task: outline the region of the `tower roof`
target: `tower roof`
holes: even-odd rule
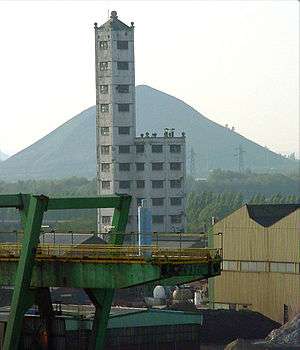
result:
[[[117,15],[117,11],[111,11],[111,15],[109,20],[99,27],[97,27],[97,23],[95,23],[95,28],[101,29],[104,30],[112,30],[116,31],[125,30],[130,30],[133,26],[133,22],[131,22],[131,27],[127,26],[126,24],[119,20]]]

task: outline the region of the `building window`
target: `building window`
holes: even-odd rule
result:
[[[101,127],[101,135],[104,136],[109,136],[109,127]]]
[[[267,271],[267,266],[266,262],[247,261],[246,261],[242,261],[241,264],[241,271],[246,272],[262,272]]]
[[[152,198],[152,206],[163,206],[164,204],[164,198]]]
[[[101,146],[101,154],[104,155],[109,155],[110,153],[110,146],[106,145],[105,146]]]
[[[128,41],[123,41],[125,40],[119,41],[121,40],[117,41],[117,49],[126,50],[128,49]]]
[[[110,181],[102,181],[101,184],[102,189],[110,189]]]
[[[181,188],[181,181],[180,179],[178,180],[170,180],[170,187],[173,188]]]
[[[152,180],[152,188],[154,189],[163,188],[163,180]]]
[[[163,146],[161,145],[152,145],[152,153],[162,153],[163,151]]]
[[[121,135],[129,135],[130,133],[130,127],[118,127],[118,134]]]
[[[237,261],[235,261],[223,260],[222,263],[222,269],[224,270],[237,271],[238,269],[238,265]]]
[[[137,180],[136,183],[137,188],[140,189],[141,189],[145,188],[145,181],[143,180]]]
[[[100,107],[101,113],[105,113],[109,112],[109,104],[101,104]]]
[[[289,263],[275,262],[271,262],[270,265],[270,272],[274,272],[289,273],[294,273],[295,271],[295,264],[293,263]]]
[[[171,206],[178,206],[182,205],[182,197],[172,197],[171,196],[170,201]]]
[[[164,216],[162,215],[153,215],[152,218],[152,223],[155,224],[163,224],[164,222]]]
[[[119,163],[119,171],[130,171],[130,163]]]
[[[136,171],[144,171],[145,165],[145,163],[138,162],[140,163],[136,163]]]
[[[108,92],[108,85],[100,85],[100,93],[103,94],[107,94]]]
[[[100,62],[100,71],[107,71],[109,66],[108,63],[109,62]]]
[[[161,162],[154,162],[156,163],[152,163],[152,171],[159,171],[163,170],[163,163]]]
[[[134,216],[130,215],[128,217],[127,223],[130,224],[133,222],[132,219],[133,221],[133,217]]]
[[[170,145],[170,152],[173,153],[180,153],[181,151],[181,145]]]
[[[111,224],[111,218],[113,217],[109,216],[102,216],[102,224],[108,225]]]
[[[110,170],[110,163],[101,163],[101,171],[104,172],[109,172]]]
[[[129,63],[126,61],[118,61],[117,64],[117,69],[120,70],[128,70],[129,68]]]
[[[99,44],[100,49],[103,50],[107,50],[108,48],[108,42],[106,41],[100,41]]]
[[[145,148],[143,144],[139,145],[136,145],[136,153],[144,153]]]
[[[180,224],[182,222],[182,218],[181,214],[177,215],[170,215],[171,220],[171,224]]]
[[[128,145],[123,145],[119,146],[119,154],[130,153],[130,146]]]
[[[130,108],[130,105],[126,103],[121,103],[123,104],[118,104],[118,111],[121,112],[129,112]]]
[[[129,85],[121,84],[122,85],[117,85],[117,86],[116,88],[119,93],[129,93]]]
[[[130,181],[126,181],[128,180],[124,181],[119,181],[119,189],[130,189]]]
[[[170,170],[181,170],[181,163],[179,162],[171,162],[170,165]]]

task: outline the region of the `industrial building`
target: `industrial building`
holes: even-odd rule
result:
[[[245,308],[257,311],[278,322],[284,323],[300,312],[300,276],[299,272],[300,254],[300,204],[268,204],[264,205],[245,205],[214,225],[210,244],[223,249],[223,270],[221,275],[210,282],[209,296],[212,306],[217,307],[237,308],[238,309]]]
[[[185,225],[185,189],[186,165],[185,134],[176,135],[173,128],[163,130],[150,134],[146,131],[140,137],[136,137],[135,73],[134,48],[134,25],[132,21],[130,27],[119,20],[116,11],[111,11],[111,17],[107,22],[100,26],[95,23],[96,88],[96,121],[97,153],[97,183],[99,196],[117,193],[129,193],[133,198],[131,205],[127,232],[137,232],[137,208],[142,199],[146,199],[148,207],[152,208],[152,226],[154,232],[173,232],[184,231]],[[111,209],[100,209],[98,213],[98,232],[107,232],[111,227],[112,213]]]

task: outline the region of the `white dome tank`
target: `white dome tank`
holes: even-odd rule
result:
[[[166,299],[166,295],[165,290],[163,286],[158,285],[158,286],[155,287],[153,291],[153,297],[159,299]]]

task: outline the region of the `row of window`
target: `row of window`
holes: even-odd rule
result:
[[[152,215],[152,223],[155,224],[164,224],[165,220],[165,216],[163,215]],[[180,214],[178,215],[169,215],[171,224],[181,224],[182,222],[182,215]],[[102,216],[102,224],[106,225],[110,225],[112,221],[112,217],[110,216]],[[132,222],[132,218],[130,215],[128,218],[128,223],[130,223]]]
[[[165,198],[164,197],[160,197],[158,198],[151,198],[152,205],[153,207],[158,206],[164,206],[165,200]],[[171,206],[181,206],[182,204],[182,197],[170,197],[169,200]],[[137,206],[139,206],[142,204],[142,200],[146,199],[144,198],[136,198]]]
[[[130,110],[130,104],[128,103],[119,103],[118,105],[117,103],[118,112],[129,112]],[[109,104],[100,104],[100,109],[101,113],[108,113],[109,111]]]
[[[129,93],[129,85],[127,84],[120,84],[116,86],[116,88],[117,92],[122,93]],[[109,88],[109,86],[107,85],[100,85],[99,90],[101,94],[108,94]]]
[[[123,127],[118,127],[118,134],[121,135],[130,135],[130,127],[126,127],[122,126]],[[108,127],[101,127],[101,135],[104,136],[109,136],[110,134],[110,128]]]
[[[250,272],[271,272],[292,273],[298,273],[297,268],[298,264],[287,262],[278,262],[256,261],[235,261],[225,260],[222,262],[223,270],[235,271]]]
[[[117,61],[117,69],[120,70],[129,70],[129,62],[127,61]],[[108,71],[110,66],[110,63],[112,62],[107,61],[103,61],[99,63],[99,67],[100,71]]]
[[[155,163],[151,163],[152,171],[162,171],[164,166],[164,162],[153,162]],[[182,163],[180,162],[172,162],[170,163],[169,164],[170,170],[179,171],[182,167]],[[131,163],[118,163],[119,169],[119,171],[130,171],[131,169]],[[112,163],[101,163],[101,171],[104,172],[110,172],[111,164]],[[136,167],[136,171],[144,171],[145,169],[145,163],[135,163]]]
[[[151,180],[151,185],[152,189],[160,189],[164,188],[164,184],[165,180]],[[128,180],[120,180],[119,183],[119,189],[130,189],[132,184],[131,185],[132,181]],[[169,180],[170,188],[181,188],[182,186],[182,182],[179,178],[175,180]],[[111,189],[111,181],[107,180],[103,180],[102,182],[101,180],[101,188],[107,190]],[[136,188],[139,189],[144,189],[145,187],[145,180],[136,180]]]
[[[117,49],[123,50],[127,50],[128,48],[128,41],[126,40],[118,40],[117,43]],[[99,41],[99,48],[102,50],[107,50],[108,48],[108,41]]]
[[[118,146],[118,153],[121,154],[130,153],[130,145],[122,145]],[[163,145],[158,145],[154,144],[156,145],[151,145],[151,149],[152,153],[163,153]],[[180,145],[174,144],[176,145],[169,145],[170,154],[171,153],[180,153],[181,151],[181,145]],[[101,148],[101,154],[105,155],[109,155],[110,153],[110,147],[112,146],[106,145],[102,145]],[[141,144],[135,146],[136,148],[136,153],[144,153],[145,151],[145,145]]]

